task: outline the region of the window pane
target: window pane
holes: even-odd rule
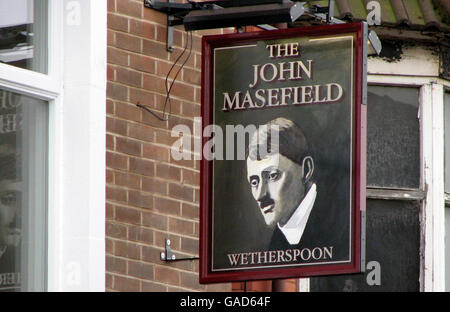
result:
[[[47,159],[48,133],[48,106],[47,102],[0,89],[0,291],[40,291],[45,290],[46,256],[46,229]]]
[[[14,66],[43,73],[47,73],[47,30],[48,0],[20,0],[8,1],[2,0],[0,3],[0,62]]]
[[[419,102],[419,89],[413,88],[370,86],[368,90],[367,135],[367,186],[402,188],[418,188],[420,181],[420,145],[418,112]]]
[[[366,272],[362,274],[357,274],[327,277],[310,278],[310,291],[345,291],[349,292],[404,291],[419,291],[420,257],[419,251],[420,247],[419,202],[407,201],[367,200],[367,207],[366,218],[367,222],[366,241]]]

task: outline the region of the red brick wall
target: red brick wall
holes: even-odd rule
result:
[[[178,138],[171,138],[171,128],[177,124],[186,124],[192,128],[194,116],[200,116],[201,35],[206,32],[195,32],[191,57],[182,71],[172,91],[172,116],[169,121],[160,121],[135,105],[139,102],[161,113],[166,94],[164,80],[171,66],[182,50],[186,39],[182,26],[177,26],[174,35],[175,51],[171,53],[166,52],[166,15],[143,7],[143,0],[108,0],[108,44],[107,127],[106,252],[106,290],[111,291],[174,291],[178,290],[231,291],[231,284],[198,285],[198,260],[167,263],[160,261],[160,252],[164,250],[165,238],[171,238],[171,247],[180,258],[198,256],[199,212],[199,161],[175,161],[171,159],[170,147]]]

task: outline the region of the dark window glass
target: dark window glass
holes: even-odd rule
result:
[[[418,188],[420,177],[420,146],[418,113],[419,101],[419,89],[413,88],[370,86],[368,90],[367,135],[367,185],[372,186],[392,188]]]
[[[310,291],[346,291],[350,292],[379,291],[419,291],[419,282],[420,262],[419,255],[420,239],[419,216],[419,203],[412,201],[367,200],[367,204],[366,259],[366,272],[360,274],[312,278],[310,280]]]
[[[0,63],[5,63],[10,65],[43,73],[47,73],[47,33],[48,29],[47,24],[48,19],[47,16],[48,0],[18,0],[10,1],[2,0],[0,3]]]

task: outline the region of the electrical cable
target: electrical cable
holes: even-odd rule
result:
[[[167,121],[171,115],[172,107],[172,103],[170,97],[171,91],[177,79],[179,74],[186,64],[190,57],[192,53],[192,44],[193,40],[191,31],[186,32],[186,41],[185,46],[181,54],[177,58],[171,67],[165,78],[166,97],[163,109],[162,117],[152,110],[144,105],[141,105],[138,101],[137,106],[142,108],[153,115],[153,116],[162,121]],[[187,57],[179,68],[174,77],[169,88],[169,77],[171,73],[179,61],[187,50],[189,44],[189,52]],[[169,112],[170,113],[166,114],[167,105],[169,105]]]

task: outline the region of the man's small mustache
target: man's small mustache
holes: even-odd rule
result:
[[[261,209],[263,209],[268,206],[273,205],[275,203],[273,199],[269,198],[270,199],[267,199],[259,201],[259,205]]]

